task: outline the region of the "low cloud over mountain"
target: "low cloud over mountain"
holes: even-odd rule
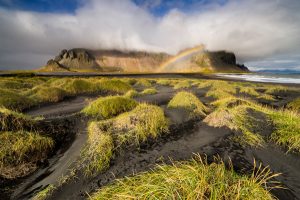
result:
[[[99,49],[142,50],[160,52],[166,52],[170,54],[176,54],[179,50],[200,44],[204,44],[208,50],[226,50],[235,52],[239,62],[250,62],[279,57],[284,58],[292,57],[299,61],[300,56],[300,1],[296,0],[230,0],[221,4],[214,1],[210,3],[197,3],[187,10],[174,7],[161,16],[154,14],[149,10],[149,6],[143,6],[128,0],[90,0],[80,3],[79,7],[73,12],[61,13],[27,11],[16,9],[0,8],[0,69],[27,68],[34,68],[43,64],[61,49],[80,47],[92,49]],[[162,1],[156,1],[155,7],[160,5]]]

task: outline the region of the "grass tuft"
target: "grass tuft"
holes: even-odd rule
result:
[[[22,131],[17,132],[0,132],[0,175],[6,178],[13,178],[21,176],[25,174],[29,169],[25,166],[30,166],[35,165],[35,163],[48,157],[46,156],[51,150],[53,148],[54,142],[50,137],[42,136],[37,133],[28,132]],[[22,169],[18,168],[20,166],[24,166]],[[25,165],[27,164],[33,164],[31,165]]]
[[[82,112],[89,116],[96,117],[102,119],[107,119],[115,116],[121,113],[126,112],[131,110],[137,106],[137,102],[133,99],[121,96],[110,96],[106,97],[101,97],[91,103],[86,107],[82,110]]]
[[[141,92],[141,95],[151,95],[156,94],[159,92],[154,88],[148,88],[144,90]]]
[[[157,166],[154,170],[136,175],[132,177],[128,177],[118,180],[112,184],[102,188],[91,196],[90,200],[104,200],[113,199],[117,200],[126,199],[206,199],[258,199],[262,200],[275,199],[269,191],[273,188],[269,188],[265,185],[270,179],[276,175],[271,174],[269,170],[262,169],[261,172],[254,173],[250,176],[245,176],[239,175],[231,169],[227,170],[223,162],[213,163],[209,165],[198,156],[198,157],[191,161],[181,162],[177,162],[172,165],[163,165]]]
[[[297,111],[299,111],[300,113],[300,97],[297,98],[287,104],[287,108]]]
[[[190,116],[191,118],[196,117],[201,117],[206,116],[206,112],[208,111],[208,108],[193,94],[189,92],[188,92],[183,91],[179,92],[172,98],[168,104],[168,108],[181,108],[186,110],[190,112]]]

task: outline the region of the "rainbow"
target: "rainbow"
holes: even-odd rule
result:
[[[204,47],[201,45],[193,48],[191,48],[181,52],[175,56],[174,56],[165,62],[161,64],[159,68],[158,67],[157,72],[162,72],[166,66],[167,66],[175,62],[179,59],[184,57],[188,55],[199,51],[203,51]]]

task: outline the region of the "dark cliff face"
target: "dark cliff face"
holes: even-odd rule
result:
[[[77,48],[79,49],[63,50],[55,58],[48,61],[46,66],[41,70],[48,71],[92,71],[115,72],[157,72],[163,64],[177,57],[174,57],[165,53],[156,53],[140,51],[101,50],[90,50]],[[170,66],[168,70],[171,72],[203,72],[207,71],[214,72],[245,72],[250,71],[243,65],[236,64],[236,57],[234,53],[223,51],[209,52],[211,51],[200,51],[202,52],[187,57],[189,60],[175,60],[176,66]]]

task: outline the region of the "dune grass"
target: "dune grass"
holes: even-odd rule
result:
[[[256,91],[254,87],[250,87],[249,86],[245,87],[240,87],[239,93],[240,91],[240,93],[250,95],[256,97],[260,96],[260,93]]]
[[[271,174],[269,169],[261,169],[257,172],[253,172],[251,176],[240,175],[234,172],[233,169],[226,169],[225,164],[222,162],[208,164],[198,156],[194,160],[182,162],[177,162],[172,165],[162,165],[158,166],[153,170],[130,177],[126,177],[118,180],[112,184],[104,187],[99,190],[90,197],[91,200],[104,200],[113,199],[117,200],[130,199],[197,199],[201,200],[208,199],[255,199],[260,200],[275,199],[270,192],[272,188],[267,187],[267,182],[276,175]]]
[[[95,172],[100,172],[108,168],[110,163],[110,161],[113,156],[113,152],[114,148],[113,139],[110,133],[108,133],[100,129],[97,123],[98,122],[92,122],[89,124],[88,131],[88,138],[89,146],[85,149],[84,154],[84,158],[85,156],[88,160],[85,169],[85,173],[88,175],[92,174]]]
[[[183,91],[179,92],[172,98],[168,104],[168,108],[181,108],[186,110],[190,112],[190,116],[191,118],[198,117],[202,117],[206,116],[206,112],[208,111],[208,108],[193,94],[189,92],[188,92]]]
[[[0,107],[0,131],[8,131],[27,130],[31,130],[35,124],[35,120],[30,117],[20,113],[6,109],[7,108]]]
[[[156,94],[159,92],[154,88],[147,88],[141,92],[141,95],[151,95]]]
[[[108,167],[110,160],[114,155],[114,151],[122,149],[123,146],[130,145],[137,146],[141,143],[151,138],[154,139],[163,133],[168,132],[168,121],[165,117],[162,109],[157,106],[145,104],[139,104],[136,108],[129,112],[124,113],[112,119],[91,122],[88,129],[89,139],[89,147],[84,151],[83,156],[84,159],[88,159],[87,163],[86,172],[88,174],[92,174],[96,172],[102,171]]]
[[[56,188],[53,184],[50,184],[42,190],[37,193],[32,199],[33,200],[43,200],[47,199]]]
[[[160,85],[166,86],[170,86],[173,85],[174,80],[168,79],[158,79],[156,83]]]
[[[130,90],[124,94],[124,97],[131,98],[132,98],[136,97],[140,95],[136,90],[132,89],[133,90]]]
[[[300,152],[300,114],[294,111],[286,110],[280,110],[278,111],[274,110],[270,110],[269,112],[268,110],[268,115],[273,124],[275,128],[271,136],[271,139],[278,144],[284,146],[288,148],[288,151],[291,151]]]
[[[109,96],[107,97],[101,97],[96,100],[92,102],[86,107],[82,110],[83,113],[89,116],[96,117],[100,119],[107,119],[115,116],[121,113],[126,112],[131,110],[137,106],[137,102],[133,99],[122,96]]]
[[[34,88],[29,92],[28,93],[30,94],[30,98],[40,103],[51,102],[58,102],[62,100],[67,96],[68,96],[67,92],[64,90],[56,87],[44,86],[38,86]]]
[[[238,137],[240,143],[252,146],[259,146],[263,145],[265,139],[270,139],[279,145],[286,147],[290,151],[300,152],[300,116],[296,111],[288,110],[276,110],[245,99],[236,98],[229,98],[212,102],[213,105],[217,106],[217,109],[205,118],[204,122],[211,126],[218,127],[226,126],[233,130],[239,131],[243,133],[242,137]],[[263,139],[261,132],[268,126],[273,126],[272,131],[268,138]]]
[[[36,104],[35,103],[34,100],[22,95],[17,92],[12,91],[4,89],[0,89],[0,106],[2,106],[8,109],[14,110],[16,111],[20,111],[24,110],[24,109],[32,106]]]
[[[174,84],[173,82],[173,88],[175,89],[179,89],[190,88],[191,86],[191,85],[190,81],[186,80],[178,80],[180,81],[176,81],[178,82]]]
[[[106,91],[110,92],[114,92],[122,94],[124,94],[130,90],[134,89],[132,87],[132,86],[127,83],[117,79],[112,79],[108,80],[103,80],[98,82],[97,85],[98,90]]]
[[[147,87],[145,88],[150,87],[152,86],[151,82],[147,79],[141,78],[137,79],[136,80],[135,86],[138,86]]]
[[[35,165],[39,161],[47,158],[48,153],[50,152],[54,145],[54,141],[50,137],[42,136],[38,133],[21,131],[15,132],[0,132],[0,175],[7,178],[14,178],[19,176],[29,170],[25,167],[29,164]],[[19,166],[24,166],[20,170]],[[14,169],[16,166],[18,170]]]
[[[287,104],[287,108],[297,111],[299,111],[300,113],[300,97],[297,98],[293,100]]]
[[[214,80],[212,81],[208,81],[197,87],[210,87],[208,92],[206,94],[207,97],[212,97],[216,99],[220,99],[225,98],[232,97],[236,94],[237,90],[237,87],[233,84],[231,84],[227,81]]]

